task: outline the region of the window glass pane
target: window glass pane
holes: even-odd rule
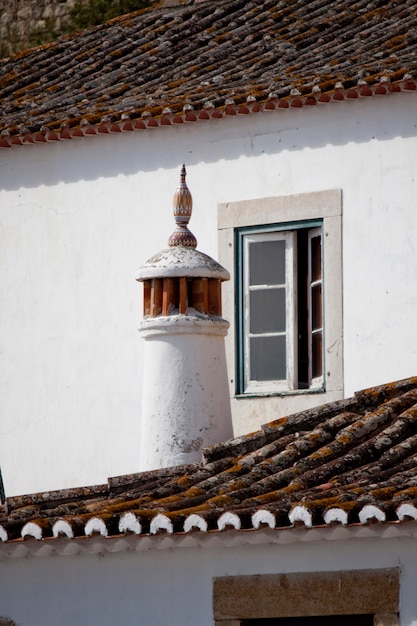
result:
[[[274,336],[272,337],[254,337],[250,338],[250,379],[259,381],[268,380],[286,380],[286,336]]]
[[[250,293],[250,333],[285,332],[286,326],[286,313],[285,288],[276,288],[272,289],[252,290]]]
[[[312,287],[311,295],[312,301],[312,331],[322,328],[322,288],[321,284],[317,284]]]
[[[323,363],[322,352],[322,332],[320,331],[313,334],[312,337],[312,377],[315,378],[322,376],[323,372],[322,361]]]
[[[313,282],[321,279],[322,272],[321,267],[321,237],[322,236],[318,235],[311,238],[311,279]]]
[[[279,240],[277,241],[263,241],[250,243],[249,264],[249,281],[250,285],[285,284],[285,240]]]

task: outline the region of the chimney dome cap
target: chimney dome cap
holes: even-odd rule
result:
[[[139,269],[136,276],[136,280],[143,281],[155,278],[178,278],[182,277],[193,278],[214,278],[224,281],[230,279],[230,275],[227,270],[211,257],[193,248],[182,246],[178,246],[168,248],[156,254],[146,261],[143,266]]]

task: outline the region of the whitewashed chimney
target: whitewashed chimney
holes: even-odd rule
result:
[[[222,318],[221,295],[221,282],[230,278],[228,271],[210,257],[196,250],[197,240],[187,227],[192,211],[192,197],[186,183],[186,171],[183,165],[180,183],[174,195],[173,204],[176,229],[169,239],[169,247],[148,260],[138,272],[137,279],[144,284],[144,318],[138,329],[145,340],[140,459],[139,463],[141,471],[201,461],[203,447],[229,439],[233,436],[224,342],[230,324]]]

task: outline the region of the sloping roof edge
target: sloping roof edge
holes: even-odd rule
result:
[[[388,529],[417,521],[417,510],[415,469],[417,462],[417,376],[362,390],[350,398],[333,402],[266,423],[260,430],[204,449],[203,462],[110,478],[107,484],[11,497],[0,508],[0,552],[4,553],[3,546],[17,546],[9,555],[26,555],[26,544],[60,545],[63,537],[66,543],[77,545],[94,538],[118,541],[130,536],[159,547],[161,535],[169,541],[189,537],[183,545],[193,545],[194,537],[219,537],[229,530],[248,537],[269,530],[280,535],[301,526],[307,531],[379,527]]]
[[[409,520],[405,522],[374,523],[354,524],[347,526],[339,524],[328,526],[308,528],[302,524],[289,528],[275,529],[264,527],[259,529],[239,530],[228,528],[220,532],[213,531],[205,532],[197,531],[172,535],[166,531],[154,536],[145,535],[139,536],[131,533],[120,536],[102,536],[99,532],[87,537],[80,537],[70,540],[66,537],[38,539],[28,537],[7,542],[0,542],[0,560],[33,557],[89,555],[124,552],[140,552],[152,550],[179,549],[196,547],[206,549],[225,548],[237,548],[243,546],[272,544],[283,545],[297,543],[328,542],[352,540],[358,539],[363,540],[372,539],[385,540],[417,537],[417,522]]]
[[[208,102],[199,110],[195,109],[189,104],[185,105],[180,113],[167,108],[159,115],[153,115],[148,111],[143,111],[139,117],[132,118],[126,113],[122,113],[118,119],[105,115],[98,124],[91,124],[86,118],[71,128],[68,122],[63,123],[59,131],[45,125],[35,132],[24,131],[17,134],[10,134],[6,129],[0,133],[0,148],[7,148],[37,144],[53,143],[75,139],[138,131],[154,131],[158,129],[198,122],[206,122],[212,120],[225,120],[237,116],[243,116],[264,113],[276,113],[318,105],[344,102],[354,102],[359,99],[413,92],[417,90],[417,82],[411,74],[405,73],[400,80],[392,81],[386,76],[381,76],[376,82],[360,80],[356,87],[345,88],[342,83],[336,83],[333,89],[324,92],[317,86],[308,94],[302,94],[298,89],[293,89],[289,97],[281,98],[271,92],[266,99],[261,101],[250,95],[244,103],[238,104],[232,99],[227,99],[221,107]]]

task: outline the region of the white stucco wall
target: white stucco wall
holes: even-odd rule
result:
[[[190,225],[202,251],[217,257],[217,205],[221,202],[340,188],[343,195],[344,377],[345,396],[364,387],[416,374],[417,326],[415,322],[417,259],[414,249],[417,232],[417,194],[414,163],[417,146],[415,119],[417,93],[407,93],[259,115],[244,116],[176,127],[0,150],[0,303],[0,459],[7,495],[102,482],[109,476],[138,471],[138,461],[143,345],[136,328],[141,317],[141,287],[134,279],[136,269],[153,254],[164,247],[174,227],[170,201],[178,183],[181,163],[187,164],[187,180],[195,203]]]
[[[183,548],[109,553],[102,551],[93,555],[16,558],[0,560],[0,615],[11,618],[21,626],[71,626],[75,624],[93,626],[136,625],[157,626],[213,626],[213,578],[221,576],[328,571],[392,568],[400,568],[400,626],[410,626],[417,623],[416,565],[417,553],[415,538],[405,537],[392,539],[368,538],[355,539],[332,541],[325,540],[310,541],[311,534],[317,534],[316,530],[300,531],[301,540],[287,543],[228,547],[219,539],[218,548]],[[328,529],[324,529],[322,536],[332,534]]]

